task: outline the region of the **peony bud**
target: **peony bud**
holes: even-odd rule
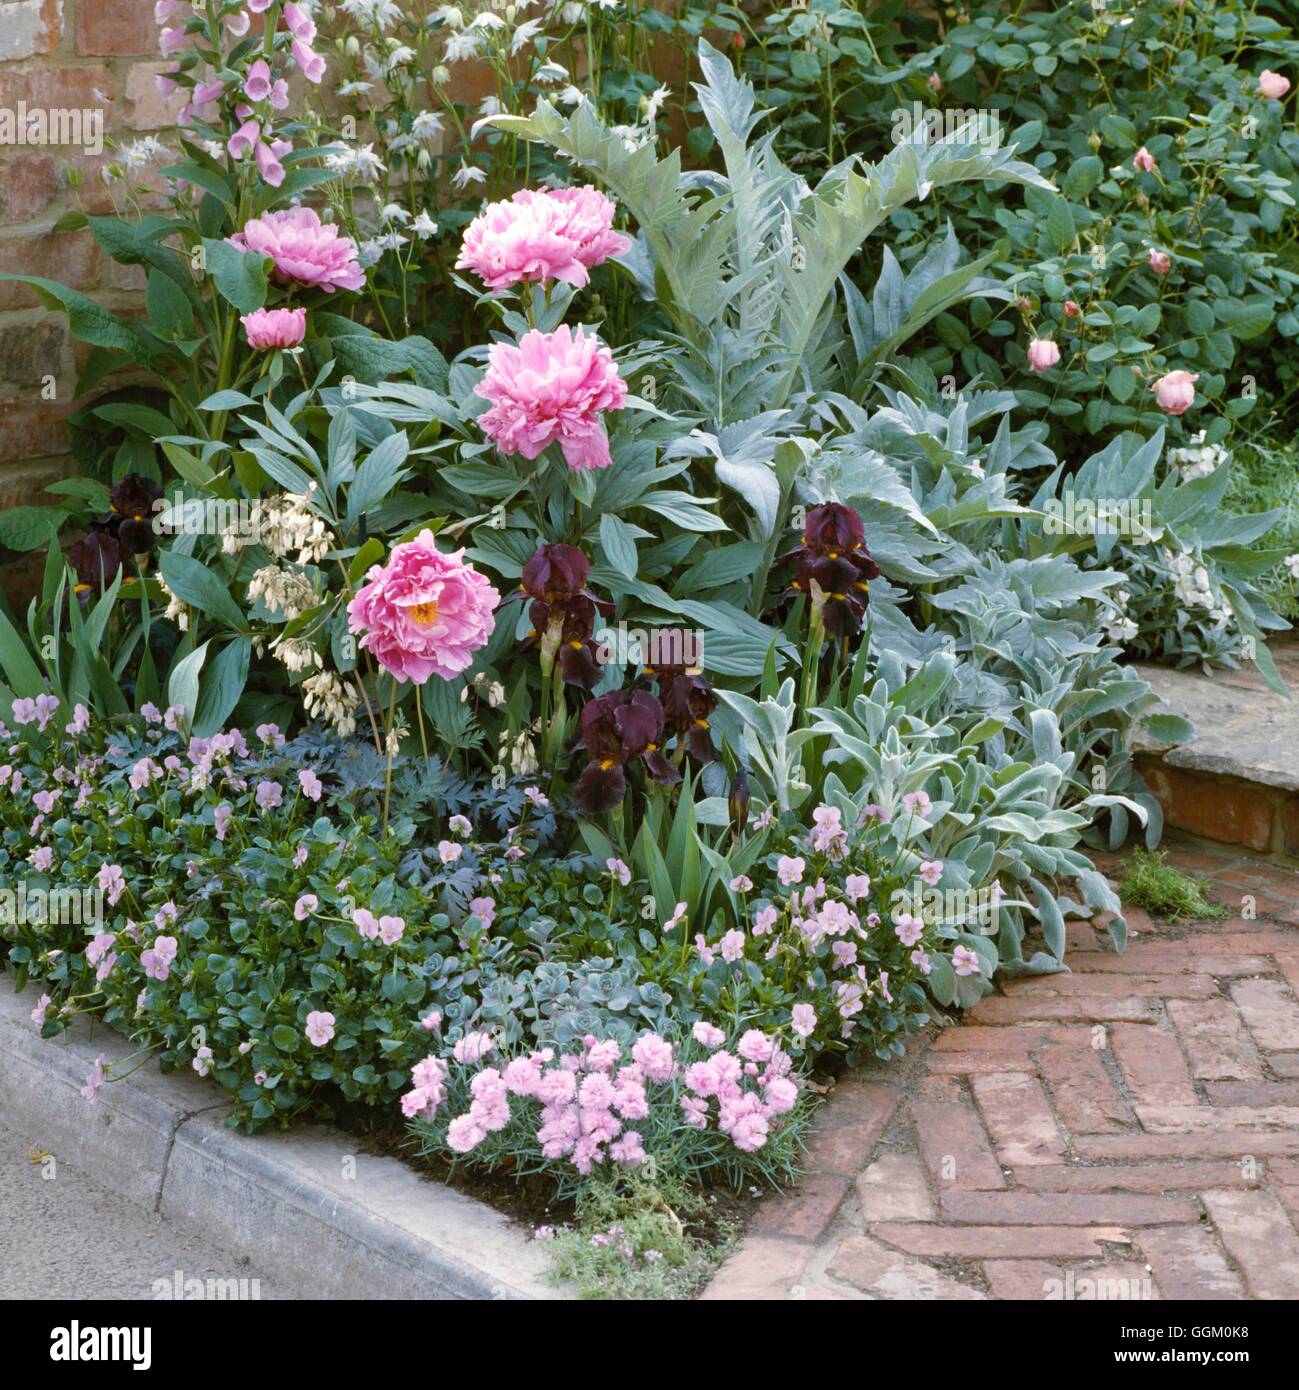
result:
[[[1268,99],[1279,100],[1283,99],[1290,89],[1291,83],[1289,79],[1278,73],[1265,69],[1260,75],[1258,83],[1260,93]]]
[[[1161,276],[1168,274],[1172,263],[1171,257],[1167,253],[1151,247],[1149,254],[1149,264],[1152,271]]]
[[[1139,171],[1153,173],[1157,166],[1155,160],[1146,147],[1142,146],[1133,157],[1133,167]]]
[[[1177,370],[1160,377],[1150,389],[1155,393],[1159,408],[1172,415],[1181,415],[1193,404],[1195,396],[1193,384],[1199,376],[1182,370]]]

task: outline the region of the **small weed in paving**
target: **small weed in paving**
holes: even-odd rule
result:
[[[1120,885],[1120,895],[1125,905],[1138,907],[1173,921],[1227,916],[1226,909],[1208,898],[1209,884],[1206,880],[1188,875],[1167,864],[1163,852],[1138,850],[1131,857]]]
[[[545,1235],[552,1241],[552,1278],[572,1283],[583,1299],[683,1299],[695,1294],[713,1274],[732,1244],[736,1224],[715,1210],[708,1197],[661,1175],[630,1172],[611,1179],[599,1178],[590,1183],[579,1199],[574,1225]]]

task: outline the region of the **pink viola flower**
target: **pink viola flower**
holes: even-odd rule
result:
[[[80,1093],[88,1103],[93,1104],[97,1102],[99,1090],[105,1082],[106,1078],[105,1062],[107,1057],[101,1053],[95,1060],[85,1083],[80,1089]]]
[[[1193,383],[1198,379],[1198,375],[1180,369],[1165,374],[1156,381],[1150,389],[1156,396],[1156,402],[1160,409],[1172,415],[1181,415],[1194,403],[1195,395]]]
[[[787,887],[801,882],[805,868],[805,860],[800,857],[779,856],[777,867],[777,875],[781,884]]]
[[[456,842],[448,840],[441,840],[437,847],[440,861],[445,865],[454,863],[462,857],[464,847]]]
[[[43,994],[39,998],[35,1008],[31,1011],[30,1018],[37,1029],[42,1029],[44,1025],[46,1012],[52,1001],[51,995]]]
[[[469,905],[470,912],[479,919],[484,929],[490,931],[494,923],[496,908],[496,903],[493,898],[486,896],[471,898]]]
[[[870,892],[871,880],[869,875],[859,874],[850,874],[845,877],[844,891],[851,901],[856,901],[866,896]]]
[[[104,893],[110,906],[115,906],[126,888],[123,872],[119,865],[102,864],[98,872],[97,880],[99,889]]]
[[[1161,276],[1168,274],[1172,265],[1172,258],[1168,253],[1152,247],[1149,252],[1148,262],[1151,270]]]
[[[944,868],[943,861],[922,861],[919,870],[919,876],[927,884],[931,886],[938,884],[942,877]]]
[[[1291,88],[1291,81],[1283,75],[1270,70],[1265,70],[1259,75],[1258,84],[1260,94],[1269,99],[1280,100],[1284,98]]]
[[[476,274],[490,290],[499,290],[518,284],[560,279],[580,289],[589,282],[589,271],[613,255],[623,254],[631,247],[630,239],[612,229],[614,206],[601,192],[587,185],[580,188],[520,190],[511,199],[489,204],[466,230],[456,267]]]
[[[244,326],[248,345],[255,350],[290,349],[298,347],[305,340],[306,328],[306,308],[291,309],[285,308],[268,309],[262,308],[241,317],[240,321]]]
[[[144,968],[147,978],[164,981],[169,978],[171,966],[177,953],[178,943],[175,937],[161,935],[156,938],[152,948],[148,948],[141,953],[140,962]]]
[[[39,872],[43,873],[48,871],[52,865],[53,859],[53,850],[48,846],[41,846],[32,851],[29,859],[33,867]]]
[[[924,924],[922,919],[914,915],[903,913],[895,919],[895,932],[900,942],[908,948],[915,946],[923,936]]]
[[[801,1003],[793,1006],[791,1013],[791,1025],[795,1033],[800,1037],[806,1039],[812,1035],[817,1025],[817,1016],[813,1008],[807,1004]]]
[[[313,769],[304,769],[299,772],[299,783],[302,794],[314,802],[320,801],[323,793],[323,785]]]
[[[958,946],[953,950],[952,961],[953,969],[958,976],[969,976],[979,973],[979,962],[977,954],[972,950],[964,946]]]
[[[580,470],[609,467],[611,459],[603,414],[624,409],[627,390],[608,349],[579,326],[574,333],[565,324],[553,332],[528,331],[518,345],[497,342],[490,347],[488,370],[474,391],[493,404],[478,419],[478,424],[504,455],[516,453],[533,460],[551,444],[557,442],[569,467]]]
[[[629,868],[622,859],[610,857],[606,861],[606,868],[613,878],[622,886],[629,886],[631,879],[631,873]]]
[[[294,908],[294,918],[299,922],[303,921],[310,915],[315,912],[319,905],[318,897],[313,894],[303,894],[296,900]]]
[[[902,799],[905,809],[914,815],[926,817],[932,812],[932,803],[927,793],[922,790],[905,794]]]
[[[385,915],[380,917],[378,922],[379,938],[384,945],[392,945],[401,939],[405,930],[405,921],[400,917]]]
[[[1133,156],[1133,167],[1142,172],[1153,173],[1157,167],[1155,159],[1146,147],[1142,145]]]
[[[257,786],[255,797],[256,803],[260,809],[266,810],[278,808],[283,802],[283,789],[278,783],[267,780],[260,780]]]
[[[1051,339],[1034,338],[1029,342],[1027,350],[1028,365],[1033,372],[1041,374],[1048,371],[1060,361],[1060,351],[1058,345]]]
[[[746,939],[745,934],[737,929],[731,929],[722,938],[719,944],[719,949],[723,959],[728,963],[733,963],[743,958]]]
[[[318,1047],[326,1045],[334,1038],[336,1020],[331,1011],[311,1011],[306,1018],[305,1034],[311,1044]]]
[[[247,223],[242,231],[229,239],[239,250],[269,257],[273,261],[272,278],[279,284],[295,283],[332,292],[336,289],[357,290],[364,288],[365,275],[358,262],[356,245],[332,224],[323,224],[313,208],[297,207],[266,214]]]
[[[432,531],[425,530],[414,540],[395,546],[385,566],[374,565],[348,607],[350,631],[362,634],[361,643],[390,674],[420,686],[433,675],[445,680],[453,679],[469,667],[476,652],[490,639],[495,623],[493,614],[501,596],[488,580],[462,559],[464,550],[448,553],[438,550]]]

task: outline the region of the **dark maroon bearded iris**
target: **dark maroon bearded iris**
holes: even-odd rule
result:
[[[666,727],[675,737],[678,747],[683,747],[697,763],[708,763],[717,756],[710,735],[710,720],[719,703],[719,697],[698,668],[684,665],[662,664],[645,668],[645,673],[656,679]]]
[[[826,503],[811,509],[806,518],[802,544],[781,558],[797,562],[790,590],[808,596],[814,623],[819,618],[829,636],[853,636],[861,630],[868,593],[868,582],[881,574],[865,544],[861,519],[853,509],[837,503]]]
[[[598,682],[601,674],[596,658],[598,649],[593,637],[598,614],[612,611],[612,605],[598,599],[586,586],[591,563],[580,550],[565,544],[543,544],[524,565],[520,589],[533,600],[528,611],[534,634],[540,643],[542,676],[548,679],[557,661],[565,683],[590,691]]]
[[[83,538],[68,549],[66,557],[76,576],[75,591],[79,593],[101,592],[111,584],[122,562],[122,550],[117,538],[108,528],[95,524]]]
[[[141,555],[152,551],[157,543],[153,522],[155,503],[164,495],[161,486],[154,481],[135,474],[129,474],[113,485],[110,494],[110,503],[121,547],[125,554]]]
[[[644,690],[621,690],[609,692],[588,702],[582,710],[576,746],[584,749],[591,759],[574,789],[575,802],[583,814],[596,814],[609,811],[622,802],[626,788],[626,764],[640,757],[650,778],[668,786],[682,780],[680,774],[659,750],[664,724],[663,708],[655,696]]]

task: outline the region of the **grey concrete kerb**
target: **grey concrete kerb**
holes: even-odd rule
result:
[[[520,1226],[483,1204],[419,1175],[395,1159],[361,1153],[347,1134],[322,1126],[248,1137],[227,1129],[221,1091],[195,1074],[162,1074],[150,1061],[125,1080],[105,1085],[92,1107],[79,1092],[99,1053],[111,1061],[129,1056],[131,1044],[99,1024],[92,1033],[86,1021],[55,1040],[41,1040],[30,1019],[39,991],[12,992],[12,977],[0,977],[0,1111],[36,1147],[77,1160],[82,1170],[131,1200],[201,1232],[320,1298],[551,1299],[564,1296],[545,1281],[545,1254]]]

